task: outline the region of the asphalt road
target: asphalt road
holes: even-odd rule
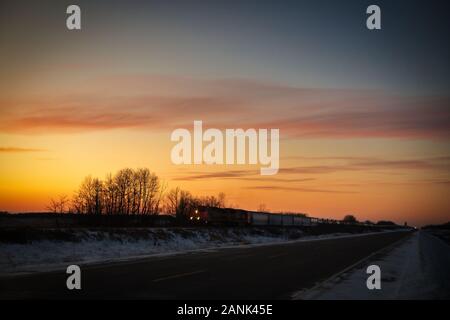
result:
[[[47,299],[203,299],[289,299],[292,293],[312,286],[376,251],[408,236],[408,232],[393,232],[365,236],[245,248],[222,249],[171,256],[116,263],[105,265],[85,266],[81,265],[82,279],[82,290],[67,290],[66,285],[67,274],[63,271],[0,278],[0,299],[28,298]]]

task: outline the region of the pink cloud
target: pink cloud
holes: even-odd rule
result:
[[[83,84],[76,93],[69,95],[59,95],[43,98],[26,97],[0,101],[0,132],[41,133],[104,130],[120,128],[133,128],[159,130],[168,130],[178,126],[191,126],[193,121],[199,119],[204,121],[205,125],[223,128],[236,127],[279,128],[283,137],[306,138],[405,138],[448,139],[450,135],[450,97],[425,97],[395,96],[379,92],[348,90],[299,88],[243,79],[199,80],[179,77],[143,76],[120,76],[98,79],[94,82]]]

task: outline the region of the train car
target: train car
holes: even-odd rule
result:
[[[299,226],[303,225],[303,217],[302,217],[298,215],[297,215],[293,217],[293,222],[295,226]]]
[[[225,225],[233,226],[248,225],[248,212],[244,210],[235,209],[229,208],[221,208],[213,207],[199,206],[190,212],[188,216],[188,221],[193,224]]]
[[[294,218],[294,225],[297,226],[310,226],[312,225],[311,220],[311,218],[305,216],[299,215],[295,215]]]
[[[283,221],[282,219],[282,215],[280,214],[269,214],[269,221],[268,225],[273,226],[281,226]]]
[[[320,222],[321,224],[321,219],[317,218],[310,218],[310,225],[313,226],[317,226]]]
[[[255,226],[268,225],[269,223],[269,215],[268,213],[258,212],[248,212],[249,218],[248,222],[249,222],[250,225],[257,225]]]
[[[305,216],[298,215],[294,215],[293,220],[295,226],[301,226],[308,225],[309,223],[309,218],[303,217]]]
[[[294,215],[290,214],[283,214],[282,217],[282,225],[285,226],[293,226],[294,224]]]
[[[248,211],[239,209],[199,206],[190,212],[187,217],[188,223],[197,225],[201,224],[230,226],[243,226],[247,225],[254,226],[313,226],[322,223],[327,223],[327,221],[323,219],[313,218],[308,217],[304,214],[274,214],[263,212]]]
[[[310,227],[322,224],[329,225],[333,224],[340,225],[353,225],[366,226],[371,224],[360,222],[309,217],[302,213],[295,214],[293,213],[288,214],[248,211],[239,209],[210,207],[204,206],[199,206],[191,211],[187,216],[187,223],[196,225],[203,224],[229,226],[310,226]]]

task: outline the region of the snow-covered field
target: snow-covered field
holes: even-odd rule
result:
[[[365,300],[374,299],[450,299],[450,246],[424,231],[415,233],[409,238],[388,252],[382,252],[345,273],[336,276],[308,291],[294,294],[293,299],[317,299],[322,300],[361,299]],[[369,275],[365,272],[368,265],[378,265],[381,270],[381,290],[369,290],[366,285],[366,281]]]
[[[71,264],[103,263],[112,261],[127,260],[152,256],[182,253],[197,250],[207,250],[235,246],[250,246],[325,239],[333,237],[360,236],[359,235],[343,234],[307,235],[298,229],[221,228],[201,228],[197,229],[181,228],[152,228],[154,229],[108,230],[68,229],[63,231],[59,230],[44,236],[40,235],[32,237],[23,243],[6,242],[0,243],[0,274],[7,274],[55,270],[64,268]]]

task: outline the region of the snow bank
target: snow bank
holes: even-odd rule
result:
[[[167,255],[199,250],[237,246],[251,246],[284,243],[295,241],[305,241],[325,239],[332,237],[349,236],[344,234],[333,234],[309,236],[299,229],[289,228],[197,228],[153,228],[149,229],[127,229],[105,230],[71,229],[46,230],[44,235],[28,233],[22,244],[14,241],[0,243],[0,274],[46,271],[60,269],[70,264],[79,264],[96,263],[140,258],[157,255]]]

